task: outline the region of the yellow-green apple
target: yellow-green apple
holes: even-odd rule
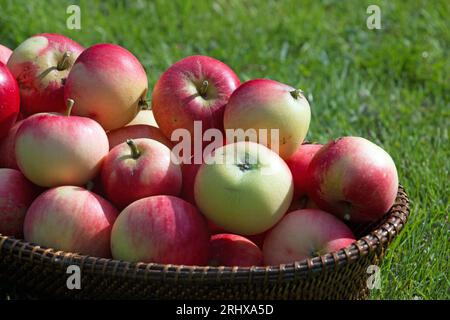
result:
[[[177,196],[181,193],[182,179],[182,174],[180,166],[172,161],[171,150],[166,146],[155,140],[142,138],[144,139],[130,139],[112,149],[106,157],[102,166],[101,175],[103,188],[108,199],[119,208],[121,209],[139,199],[155,195],[170,195]]]
[[[340,220],[331,214],[317,209],[304,209],[291,212],[285,215],[281,221],[269,232],[264,241],[263,249],[264,265],[275,265],[295,262],[340,250],[352,244],[355,240],[354,236],[350,229]]]
[[[7,65],[16,79],[19,85],[22,111],[25,115],[29,115],[42,112],[63,112],[65,109],[65,101],[63,97],[64,84],[71,68],[76,59],[84,49],[81,45],[66,37],[58,34],[51,34],[45,33],[32,36],[26,40],[17,47],[9,59]]]
[[[23,228],[25,215],[29,207],[35,198],[39,195],[40,189],[25,178],[20,171],[12,169],[0,169],[0,234],[11,236],[18,238],[22,238],[23,234]]]
[[[164,195],[160,195],[141,199],[131,204],[121,212],[113,227],[111,238],[111,244],[112,254],[115,259],[138,262],[191,265],[206,265],[209,257],[209,235],[205,220],[193,205],[177,197]]]
[[[100,123],[106,131],[117,129],[123,127],[135,117],[143,104],[146,104],[145,100],[148,89],[147,77],[144,68],[135,56],[125,48],[112,44],[97,44],[83,51],[75,63],[66,81],[64,92],[65,99],[73,99],[78,102],[74,109],[74,115],[90,117]]]
[[[155,127],[159,127],[154,117],[153,111],[148,109],[144,109],[140,111],[139,111],[135,118],[130,122],[126,125],[128,126],[137,125],[149,125]]]
[[[258,266],[262,265],[263,256],[259,247],[254,243],[248,239],[239,235],[222,233],[224,234],[217,234],[212,236],[210,242],[210,252],[209,265],[214,266],[239,266],[243,267]]]
[[[224,125],[225,129],[241,130],[247,130],[252,129],[258,131],[257,140],[277,152],[283,159],[287,159],[294,154],[303,141],[308,131],[311,116],[309,103],[304,96],[301,90],[293,88],[287,85],[268,79],[254,79],[246,82],[233,92],[225,109],[224,116]],[[278,139],[268,138],[265,136],[273,134],[272,130],[278,130]],[[235,139],[235,137],[230,138],[227,132],[227,139],[228,143],[238,140],[242,140],[246,137]],[[261,130],[267,130],[267,135],[266,134],[261,137]]]
[[[287,165],[290,169],[293,176],[294,186],[294,195],[292,203],[289,211],[293,211],[297,209],[307,208],[307,203],[312,201],[307,197],[307,188],[308,180],[306,177],[307,169],[312,159],[322,146],[322,144],[302,144],[293,155],[286,160]]]
[[[0,168],[20,169],[18,168],[16,159],[15,154],[15,141],[17,132],[23,120],[16,122],[3,139],[0,139]]]
[[[19,114],[20,108],[20,97],[18,84],[12,74],[4,64],[0,62],[0,139],[4,138],[7,134],[16,121]]]
[[[203,132],[210,128],[215,128],[223,130],[223,114],[225,106],[232,92],[239,86],[240,82],[235,73],[225,64],[213,58],[205,56],[190,56],[177,62],[167,69],[156,83],[152,96],[152,109],[156,120],[163,133],[170,139],[173,131],[180,128],[187,129],[194,138],[194,121],[201,121]],[[200,146],[204,144],[200,140]]]
[[[67,115],[52,113],[41,113],[31,116],[24,120],[17,131],[15,145],[15,152],[17,164],[25,176],[31,181],[39,186],[48,187],[67,185],[75,185],[80,186],[85,184],[96,176],[100,169],[103,158],[107,155],[109,150],[108,139],[104,130],[98,123],[91,119],[84,117],[71,116],[70,111],[73,101],[69,102]]]
[[[0,44],[0,63],[2,63],[6,65],[12,53],[12,50],[7,47]]]
[[[63,186],[48,190],[42,194],[32,203],[25,216],[24,231],[25,240],[43,246],[65,251],[106,258],[111,257],[110,244],[111,230],[119,212],[106,200],[94,193],[80,187],[70,186]]]
[[[394,203],[398,188],[398,177],[396,167],[390,155],[379,146],[361,137],[343,137],[330,142],[321,148],[311,161],[307,171],[307,178],[309,179],[308,194],[318,207],[339,217],[352,222],[362,222],[375,221],[386,213]]]
[[[266,231],[280,220],[288,208],[293,196],[293,180],[289,169],[283,160],[274,152],[262,145],[252,142],[240,142],[229,144],[217,149],[205,159],[205,163],[201,166],[197,174],[194,187],[196,204],[204,215],[217,225],[232,233],[247,235],[253,235]]]
[[[130,125],[132,126],[127,126],[107,132],[108,137],[110,150],[116,146],[127,141],[128,139],[132,139],[145,138],[152,139],[162,143],[171,149],[173,146],[172,142],[168,139],[165,136],[158,128],[148,125]]]

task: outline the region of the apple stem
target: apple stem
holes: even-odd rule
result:
[[[297,99],[301,96],[303,95],[303,91],[299,89],[294,89],[296,90],[290,91],[291,96],[295,99]]]
[[[200,86],[199,92],[202,97],[205,97],[209,84],[210,83],[206,80],[204,80],[201,87]]]
[[[68,69],[70,67],[70,63],[68,59],[71,55],[71,52],[67,51],[63,54],[62,60],[59,62],[58,63],[56,68],[60,71]]]
[[[140,154],[140,152],[137,147],[136,143],[131,139],[127,139],[126,144],[130,147],[133,160],[139,158]]]
[[[150,100],[141,99],[138,103],[139,110],[151,110],[150,104]]]
[[[74,104],[75,103],[73,99],[67,99],[66,104],[67,107],[66,111],[66,115],[68,118],[71,114]]]

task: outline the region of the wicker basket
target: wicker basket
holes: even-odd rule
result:
[[[44,248],[12,238],[0,235],[0,288],[14,288],[35,297],[44,298],[118,299],[364,299],[368,297],[369,291],[367,284],[368,277],[367,268],[371,265],[379,265],[386,252],[387,247],[403,228],[409,215],[409,199],[400,185],[395,203],[389,212],[376,224],[351,226],[359,240],[350,246],[337,252],[290,264],[275,266],[245,268],[241,267],[200,267],[136,263],[131,263],[108,259],[102,259]],[[81,289],[68,290],[66,282],[69,276],[66,271],[69,265],[78,265],[81,270]]]

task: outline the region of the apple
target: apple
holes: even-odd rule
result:
[[[114,44],[97,44],[85,50],[79,57],[73,67],[66,81],[64,92],[65,99],[73,99],[78,102],[74,110],[74,115],[89,117],[99,122],[106,131],[121,128],[134,119],[141,107],[146,104],[145,100],[148,89],[147,77],[143,67],[135,56],[126,49]]]
[[[16,122],[3,139],[0,139],[0,168],[19,169],[16,159],[15,154],[15,141],[17,132],[23,120]]]
[[[154,117],[153,111],[148,109],[142,109],[144,110],[139,111],[135,118],[132,121],[127,124],[127,126],[138,125],[147,125],[155,127],[159,127]]]
[[[108,137],[110,150],[116,146],[127,141],[128,139],[132,139],[145,138],[152,139],[162,143],[171,149],[173,146],[172,142],[166,138],[164,134],[157,128],[149,125],[130,125],[132,126],[127,126],[114,130],[108,132],[107,135]]]
[[[262,145],[252,142],[239,142],[233,144],[229,144],[217,149],[205,159],[205,163],[201,166],[196,176],[194,188],[196,203],[203,214],[210,220],[217,225],[232,233],[246,235],[254,235],[268,230],[280,220],[288,208],[293,196],[293,180],[289,169],[283,160],[274,152]]]
[[[0,63],[2,63],[6,65],[12,53],[12,50],[7,47],[0,44]]]
[[[0,139],[4,138],[7,134],[16,121],[19,114],[20,108],[20,97],[18,84],[12,74],[4,64],[0,62]]]
[[[210,254],[209,265],[214,266],[238,266],[245,267],[258,266],[262,265],[262,253],[258,246],[247,238],[238,235],[230,234],[216,234],[211,237],[210,244]]]
[[[194,190],[194,186],[195,180],[197,173],[201,166],[201,164],[196,164],[192,162],[190,163],[184,163],[181,165],[183,182],[182,185],[181,197],[185,200],[194,205],[196,205],[195,200]]]
[[[106,200],[96,194],[82,188],[73,186],[63,186],[48,190],[42,194],[32,203],[25,216],[24,231],[25,240],[39,245],[69,252],[73,252],[105,258],[111,258],[110,245],[111,229],[119,212]]]
[[[210,128],[215,128],[223,130],[223,115],[224,109],[232,92],[239,86],[240,82],[235,73],[225,64],[213,58],[205,56],[191,56],[178,61],[166,70],[156,83],[152,96],[152,109],[156,120],[163,133],[170,139],[173,131],[180,128],[187,129],[194,138],[194,121],[201,121],[203,132]]]
[[[177,196],[181,193],[182,179],[182,174],[180,166],[172,161],[171,155],[171,151],[168,147],[157,141],[150,139],[130,139],[125,143],[121,144],[112,149],[105,159],[101,172],[102,183],[106,196],[119,208],[123,208],[135,201],[142,198],[157,195],[172,195]]]
[[[343,137],[330,142],[321,148],[311,161],[307,171],[307,178],[309,179],[308,194],[315,203],[322,209],[348,221],[355,222],[373,222],[383,216],[392,206],[396,198],[398,187],[398,176],[394,162],[388,153],[375,144],[361,137]]]
[[[67,114],[41,113],[33,115],[23,121],[16,134],[15,149],[17,164],[25,176],[35,184],[45,187],[52,187],[66,185],[73,185],[80,186],[85,184],[96,176],[100,169],[103,159],[108,153],[109,149],[108,140],[105,132],[99,124],[93,120],[85,117],[70,116],[70,111],[73,105],[73,101],[69,101]]]
[[[12,169],[0,169],[0,234],[18,238],[22,238],[23,234],[23,227],[25,215],[29,207],[35,198],[39,195],[40,189],[25,178],[20,171]]]
[[[27,115],[43,112],[64,112],[65,108],[65,101],[63,96],[64,84],[73,64],[84,48],[80,45],[67,37],[57,34],[42,33],[31,37],[26,40],[17,47],[9,59],[7,65],[16,79],[19,85],[22,111]]]
[[[276,227],[271,230],[264,240],[263,251],[264,265],[274,265],[290,263],[337,251],[348,246],[356,241],[354,236],[349,228],[344,223],[334,216],[326,212],[315,209],[305,209],[289,213],[280,221]]]
[[[144,198],[133,203],[123,210],[114,224],[111,237],[111,244],[112,254],[115,259],[137,262],[188,265],[206,265],[209,257],[209,233],[204,219],[195,207],[182,199],[172,196],[160,195]]]
[[[266,143],[268,147],[277,152],[283,159],[287,159],[292,156],[302,143],[308,131],[311,116],[309,103],[303,95],[302,91],[276,81],[265,79],[254,79],[246,82],[233,92],[225,109],[224,116],[224,125],[225,129],[241,129],[245,130],[252,129],[256,130],[260,134],[260,129],[266,129],[269,136],[273,129],[278,130],[278,140],[274,141],[278,146],[273,145],[271,138],[267,138]],[[232,140],[227,136],[227,142],[236,142],[236,136]],[[260,143],[264,142],[258,137],[257,139]]]

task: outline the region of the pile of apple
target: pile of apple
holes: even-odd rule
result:
[[[398,186],[397,171],[392,158],[380,147],[361,137],[342,137],[325,144],[302,144],[308,131],[311,116],[309,104],[302,91],[269,79],[250,80],[242,84],[234,72],[224,63],[206,56],[190,56],[169,67],[156,82],[151,99],[151,110],[147,99],[148,85],[146,72],[136,57],[126,49],[114,44],[98,44],[86,49],[64,36],[55,34],[40,34],[27,39],[13,51],[0,46],[0,181],[0,233],[59,250],[121,260],[185,265],[244,266],[290,263],[341,249],[354,242],[355,238],[349,225],[377,221],[390,209],[396,197]],[[229,130],[263,130],[278,129],[278,140],[222,141],[209,151],[208,129]],[[192,153],[176,154],[173,134],[182,128],[191,135],[190,145],[205,151],[199,161],[178,163],[175,159],[197,157]],[[278,154],[272,147],[275,142],[280,146]],[[198,133],[194,121],[202,123]]]

